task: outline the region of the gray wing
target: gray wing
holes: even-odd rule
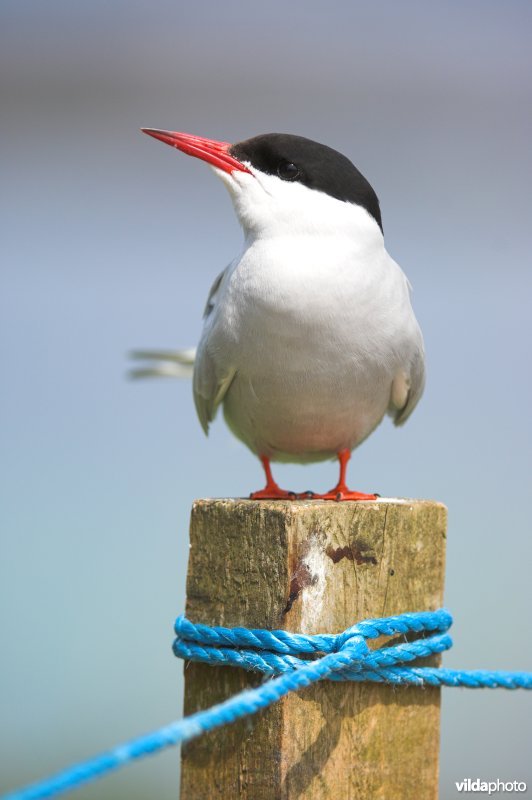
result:
[[[210,316],[216,305],[216,300],[223,280],[227,272],[228,268],[221,271],[215,279],[209,293],[203,313],[203,318],[206,319]]]
[[[136,362],[146,362],[131,369],[128,374],[132,378],[171,377],[187,378],[193,377],[193,387],[195,404],[201,424],[207,434],[209,425],[233,378],[236,371],[224,365],[219,355],[211,355],[213,344],[211,333],[211,324],[220,290],[229,268],[225,268],[216,278],[210,290],[203,315],[205,321],[203,333],[198,349],[192,348],[174,351],[156,350],[134,350],[130,355]]]
[[[211,287],[204,312],[204,326],[202,336],[197,350],[194,367],[193,382],[193,393],[197,414],[203,429],[207,435],[210,422],[214,419],[218,408],[230,386],[237,370],[224,355],[223,347],[218,347],[216,321],[218,300],[224,285],[224,280],[228,273],[229,267],[218,275]]]
[[[413,411],[421,397],[424,389],[425,381],[425,360],[423,346],[416,350],[408,371],[402,371],[396,375],[392,384],[391,399],[389,412],[392,416],[395,424],[399,426],[405,423]]]

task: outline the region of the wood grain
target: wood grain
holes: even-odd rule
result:
[[[197,500],[192,509],[186,615],[194,621],[217,625],[277,628],[307,633],[338,632],[362,619],[415,610],[436,610],[442,603],[444,572],[446,509],[439,502],[412,500],[381,500],[365,503],[309,501],[293,502],[237,500]],[[211,800],[215,798],[253,800],[429,800],[437,798],[440,694],[437,688],[395,688],[385,685],[323,682],[286,698],[268,710],[195,740],[183,748],[181,790],[182,800]],[[261,678],[237,669],[188,664],[185,668],[185,714],[190,714],[261,682]]]

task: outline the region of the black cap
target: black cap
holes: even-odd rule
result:
[[[299,182],[310,188],[323,192],[339,200],[352,203],[365,208],[378,224],[382,232],[382,221],[378,198],[371,185],[347,157],[329,147],[306,138],[289,134],[271,133],[256,136],[233,145],[230,149],[229,153],[240,161],[249,163],[258,170],[271,175],[275,175],[284,180]]]

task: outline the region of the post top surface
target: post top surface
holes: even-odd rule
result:
[[[342,501],[337,503],[330,500],[252,500],[248,498],[236,497],[228,498],[199,498],[194,501],[194,506],[203,505],[201,506],[214,505],[239,506],[274,509],[282,511],[310,508],[315,510],[320,509],[331,511],[335,508],[349,508],[354,509],[358,507],[367,509],[372,508],[378,509],[384,506],[431,507],[439,507],[446,510],[445,504],[440,501],[428,499],[406,498],[395,498],[381,497],[375,500],[367,501]]]

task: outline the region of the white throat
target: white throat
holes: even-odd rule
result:
[[[334,198],[325,193],[308,187],[298,182],[284,181],[277,177],[259,171],[248,165],[253,173],[235,172],[229,174],[215,168],[216,173],[228,188],[237,216],[243,228],[247,241],[259,238],[284,237],[327,238],[333,237],[338,240],[347,238],[357,244],[356,250],[367,247],[383,248],[383,238],[381,230],[375,219],[361,206]]]

